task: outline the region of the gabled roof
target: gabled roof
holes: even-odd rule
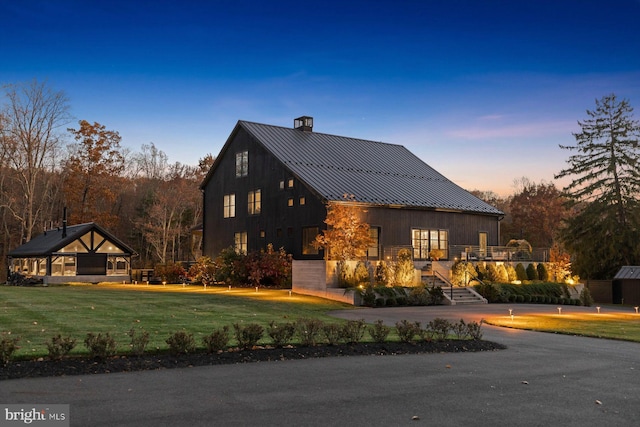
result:
[[[622,266],[619,270],[614,277],[614,280],[625,279],[640,279],[640,266]]]
[[[63,238],[63,228],[61,227],[47,231],[15,249],[9,252],[8,256],[15,257],[25,257],[44,256],[58,251],[87,233],[92,230],[96,230],[114,244],[126,253],[131,254],[135,254],[134,250],[111,234],[93,222],[69,226],[66,227],[66,236]]]
[[[479,213],[501,216],[503,212],[481,200],[452,182],[417,157],[403,146],[359,139],[293,129],[244,121],[239,121],[230,138],[236,133],[239,127],[244,129],[288,168],[294,175],[327,201],[341,201],[346,193],[354,195],[357,202],[383,206],[392,206]]]

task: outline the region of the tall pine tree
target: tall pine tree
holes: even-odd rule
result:
[[[565,195],[571,200],[573,213],[566,222],[562,235],[565,246],[573,256],[573,271],[583,277],[595,279],[610,279],[622,265],[636,265],[640,260],[638,245],[640,241],[638,207],[640,192],[640,152],[639,148],[640,124],[633,116],[633,109],[626,99],[618,100],[614,93],[596,101],[596,110],[587,110],[588,119],[578,122],[582,132],[574,134],[576,146],[559,146],[575,153],[568,158],[569,167],[561,171],[555,178],[574,177],[572,182],[564,188]]]

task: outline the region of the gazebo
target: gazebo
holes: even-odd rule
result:
[[[54,229],[48,230],[19,247],[9,252],[8,257],[9,272],[40,279],[46,284],[55,283],[78,282],[96,283],[105,281],[112,282],[131,282],[131,257],[136,254],[130,247],[93,222],[69,226],[64,225]]]

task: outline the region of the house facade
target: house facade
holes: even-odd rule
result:
[[[45,232],[19,247],[9,252],[8,256],[9,272],[22,274],[26,276],[42,279],[43,283],[87,282],[94,283],[106,281],[115,282],[131,282],[131,258],[135,253],[130,247],[93,222],[66,227],[66,220],[63,226]]]
[[[201,185],[204,199],[203,230],[203,254],[214,258],[223,249],[230,247],[242,252],[264,249],[270,243],[276,248],[282,247],[296,259],[323,259],[325,254],[310,244],[324,228],[328,202],[357,204],[363,208],[363,221],[369,224],[375,244],[369,249],[368,258],[372,260],[392,258],[399,248],[411,248],[415,260],[427,260],[432,249],[440,249],[444,255],[443,259],[452,259],[461,254],[452,252],[450,248],[468,245],[483,247],[499,244],[500,222],[504,214],[450,181],[402,146],[314,132],[312,117],[295,118],[293,129],[239,120]]]

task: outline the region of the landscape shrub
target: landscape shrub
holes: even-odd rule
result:
[[[521,281],[528,280],[528,276],[525,268],[522,263],[518,263],[515,268],[517,279]]]
[[[383,260],[378,262],[374,271],[374,281],[376,285],[381,286],[385,286],[391,283],[390,276],[390,272],[387,263]]]
[[[165,341],[169,346],[170,351],[174,354],[185,354],[193,352],[196,348],[196,346],[193,334],[189,333],[185,331],[176,331]]]
[[[437,340],[442,340],[446,339],[452,327],[451,322],[446,319],[440,318],[435,318],[427,324],[425,329],[432,334],[433,338]]]
[[[580,293],[580,299],[581,305],[585,306],[590,307],[593,303],[594,302],[589,289],[585,286]]]
[[[76,339],[69,337],[63,337],[59,334],[53,337],[52,337],[50,341],[46,343],[48,351],[48,355],[51,360],[60,360],[70,352],[76,345]]]
[[[4,335],[0,341],[0,362],[3,366],[7,366],[10,362],[16,350],[21,348],[17,345],[21,338],[17,337],[9,337],[3,334]]]
[[[467,286],[467,284],[478,276],[478,273],[472,263],[467,261],[457,260],[453,265],[451,270],[452,272],[452,283],[457,286]]]
[[[215,280],[218,282],[223,282],[228,285],[232,285],[238,287],[244,287],[249,286],[249,282],[245,259],[246,255],[238,253],[233,246],[222,250],[214,261],[217,266]]]
[[[369,270],[366,263],[362,261],[358,261],[355,267],[353,277],[354,275],[354,283],[357,287],[361,285],[366,286],[370,285],[370,275]]]
[[[515,302],[518,303],[524,303],[525,301],[525,296],[523,295],[516,295],[516,299]]]
[[[375,306],[377,307],[381,307],[385,306],[385,299],[383,298],[376,298],[375,301]]]
[[[143,355],[145,351],[147,345],[149,341],[150,336],[148,332],[142,329],[137,331],[133,328],[127,333],[131,339],[130,345],[132,354],[139,356]]]
[[[526,269],[527,279],[532,281],[537,280],[538,280],[538,273],[536,267],[534,263],[530,263],[527,267]]]
[[[248,279],[252,287],[258,286],[270,288],[279,288],[290,287],[291,283],[291,256],[284,251],[284,247],[275,252],[272,244],[268,244],[266,250],[257,251],[253,251],[240,259],[244,263]]]
[[[481,322],[471,321],[473,322],[471,322],[467,324],[468,336],[473,340],[479,340],[483,337],[483,333],[481,329]]]
[[[359,320],[350,320],[342,325],[342,332],[341,336],[344,341],[349,344],[359,343],[362,339],[367,328],[367,326],[363,319]]]
[[[397,306],[398,304],[396,298],[392,297],[391,297],[387,299],[385,303],[386,306],[391,306],[389,307]]]
[[[155,266],[155,275],[159,277],[164,281],[168,283],[179,283],[180,279],[186,275],[186,271],[182,265],[178,263],[168,263],[163,265],[160,264]]]
[[[216,276],[217,266],[213,260],[210,257],[204,256],[198,259],[195,264],[190,267],[189,272],[189,277],[191,278],[192,282],[201,284],[205,286],[213,285],[216,281]]]
[[[294,336],[296,328],[295,323],[291,322],[280,322],[271,321],[267,329],[267,333],[271,339],[274,345],[278,347],[284,346],[290,344]]]
[[[428,305],[429,301],[430,301],[430,297],[424,285],[414,287],[410,288],[408,293],[407,300],[409,305],[414,305],[419,306]]]
[[[318,342],[324,323],[320,320],[316,319],[304,318],[300,318],[296,323],[296,333],[302,345],[307,346],[315,346]]]
[[[244,349],[250,349],[256,346],[262,337],[264,333],[264,328],[260,324],[254,323],[249,323],[245,324],[236,322],[233,325],[235,337],[239,348]]]
[[[335,323],[330,323],[322,325],[322,332],[328,344],[333,346],[339,344],[343,337],[343,329],[342,325]]]
[[[545,282],[549,280],[549,274],[545,264],[543,263],[538,263],[536,269],[537,267],[537,271],[538,279]]]
[[[202,338],[203,343],[209,353],[212,353],[224,350],[228,347],[230,339],[229,327],[225,325],[221,328],[217,328],[210,334]]]
[[[88,333],[84,341],[85,346],[89,351],[91,357],[103,360],[116,354],[117,344],[108,332],[103,335],[99,333],[96,335],[92,333]]]
[[[421,326],[420,322],[413,322],[406,320],[402,320],[395,323],[397,333],[399,337],[402,342],[408,343],[414,340],[415,336],[419,335],[421,330]]]
[[[368,332],[372,339],[377,343],[384,343],[386,340],[391,330],[389,326],[384,325],[383,320],[376,320],[373,324],[369,326]]]
[[[517,274],[514,266],[510,264],[509,264],[505,266],[505,268],[507,273],[507,277],[509,282],[513,282],[517,280],[518,280]]]
[[[397,257],[397,261],[395,266],[394,277],[394,284],[400,286],[409,286],[413,284],[415,276],[415,268],[410,250],[405,248],[398,250]]]

